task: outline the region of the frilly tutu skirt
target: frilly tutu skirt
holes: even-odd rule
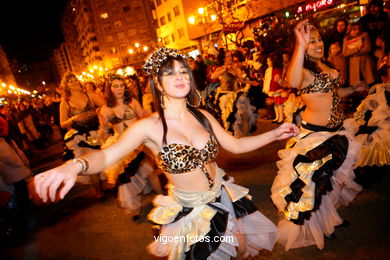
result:
[[[141,145],[140,147],[128,154],[120,160],[115,163],[104,170],[108,183],[114,184],[118,183],[118,199],[121,207],[125,209],[130,214],[137,213],[142,206],[142,195],[148,193],[152,190],[148,182],[148,175],[153,173],[154,168],[152,161],[147,159],[143,151],[143,147]],[[118,136],[115,135],[108,138],[102,147],[103,148],[111,146],[118,141]]]
[[[229,259],[237,255],[235,248],[238,244],[237,235],[245,235],[247,247],[244,257],[255,256],[263,249],[272,250],[277,238],[278,230],[274,224],[258,211],[256,207],[251,201],[246,188],[236,185],[231,181],[225,181],[221,178],[225,175],[224,171],[218,168],[213,189],[209,191],[183,191],[170,186],[168,196],[157,196],[154,201],[155,207],[149,215],[151,221],[159,225],[159,235],[154,237],[154,242],[148,246],[148,251],[152,254],[159,257],[168,257],[168,259]]]
[[[348,119],[346,120],[354,129],[356,133],[356,138],[362,146],[362,152],[357,164],[357,167],[371,166],[383,166],[390,165],[390,109],[389,105],[390,101],[390,84],[379,84],[371,87],[369,94],[358,107],[356,112],[354,114],[354,118]]]
[[[289,140],[287,148],[279,151],[279,156],[281,160],[277,162],[278,172],[271,189],[273,202],[280,212],[284,214],[284,219],[280,221],[278,225],[280,232],[278,240],[287,250],[306,246],[315,245],[321,250],[324,246],[324,236],[330,236],[334,231],[335,226],[340,225],[343,221],[336,210],[340,205],[347,206],[361,190],[361,186],[354,182],[355,177],[353,169],[359,157],[360,149],[359,143],[354,140],[350,132],[344,129],[330,132],[323,129],[319,131],[321,127],[313,126],[306,123],[302,125],[300,134],[296,137]],[[318,128],[314,132],[312,128]]]

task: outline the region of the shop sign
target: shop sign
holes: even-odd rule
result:
[[[223,30],[228,33],[232,33],[236,32],[240,30],[244,27],[244,22],[242,21],[234,21],[236,22],[232,22],[226,25]]]
[[[332,0],[320,0],[315,2],[307,4],[304,6],[299,6],[297,10],[298,13],[302,13],[304,12],[316,10],[324,7],[332,5],[335,2]]]

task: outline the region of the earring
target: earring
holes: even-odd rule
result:
[[[163,109],[167,108],[165,106],[164,97],[165,93],[166,92],[162,91],[160,97],[160,104],[162,109]]]
[[[308,56],[306,52],[305,51],[304,57],[307,61],[308,57]]]
[[[196,93],[198,98],[198,103],[196,105],[192,105],[188,100],[188,95],[186,98],[186,102],[189,106],[194,107],[198,107],[201,103],[201,96],[198,90],[195,90]]]

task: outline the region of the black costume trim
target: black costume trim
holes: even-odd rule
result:
[[[302,127],[309,130],[316,132],[320,132],[324,131],[329,132],[335,132],[341,129],[342,125],[331,128],[323,126],[320,126],[312,124],[306,122],[302,122]]]
[[[137,154],[136,158],[133,159],[126,167],[124,171],[124,172],[119,175],[118,176],[118,185],[126,184],[131,182],[131,177],[133,177],[136,173],[140,165],[140,164],[145,157],[145,153],[143,152],[141,152]]]
[[[324,142],[315,148],[309,151],[304,155],[298,155],[293,162],[294,169],[300,163],[311,163],[325,157],[330,154],[332,154],[332,159],[328,161],[313,173],[311,180],[316,184],[315,189],[315,200],[313,209],[305,212],[299,212],[298,219],[291,219],[292,222],[299,225],[303,225],[305,220],[309,220],[312,212],[314,212],[319,209],[322,200],[322,196],[328,192],[333,190],[331,182],[331,177],[333,176],[333,172],[339,168],[343,163],[346,157],[349,145],[348,140],[345,136],[339,135],[335,135]],[[306,184],[298,178],[290,185],[292,192],[284,197],[287,205],[291,202],[297,203],[303,194],[302,189]],[[299,175],[298,170],[294,171]]]
[[[185,253],[186,258],[184,259],[189,259],[193,260],[197,259],[201,260],[205,259],[211,255],[218,248],[221,243],[221,237],[225,235],[228,222],[229,212],[214,205],[210,201],[207,205],[217,211],[214,216],[210,221],[210,231],[205,235],[204,239],[190,246],[190,250]],[[254,212],[258,210],[252,201],[248,197],[244,197],[232,203],[233,207],[237,218],[241,218]],[[183,207],[181,211],[177,215],[173,223],[188,215],[188,214],[192,212],[193,208],[187,207]],[[221,197],[217,197],[215,202],[220,202]],[[160,234],[156,234],[157,237]],[[218,237],[218,239],[214,238]]]

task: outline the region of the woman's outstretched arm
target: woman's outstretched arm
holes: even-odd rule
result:
[[[242,137],[238,138],[233,136],[222,128],[222,127],[218,122],[212,115],[207,112],[202,110],[202,112],[207,118],[210,122],[214,133],[219,142],[224,149],[234,154],[238,154],[252,151],[264,146],[274,141],[281,140],[298,135],[299,131],[298,127],[296,125],[289,123],[284,123],[279,127],[271,131],[261,134],[253,136]]]
[[[94,152],[81,157],[81,160],[77,160],[70,161],[60,166],[37,175],[34,178],[34,183],[35,191],[44,202],[47,202],[48,200],[55,201],[58,191],[61,199],[65,196],[74,185],[78,174],[95,174],[100,172],[120,159],[143,143],[147,138],[146,129],[154,129],[150,127],[150,120],[145,119],[135,123],[123,133],[119,141],[106,149]]]

